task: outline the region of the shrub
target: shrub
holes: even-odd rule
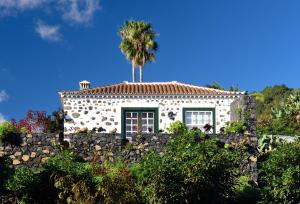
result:
[[[16,134],[18,133],[18,129],[10,122],[8,121],[6,121],[0,124],[0,139],[2,139],[7,136],[14,135],[12,134]]]
[[[172,123],[171,123],[169,127],[167,129],[168,132],[176,134],[182,134],[186,132],[187,132],[187,128],[185,124],[180,121],[176,121]]]
[[[245,132],[247,128],[246,129],[246,125],[244,121],[243,120],[239,120],[237,121],[227,122],[225,127],[224,132],[228,134],[243,133]]]
[[[38,187],[38,178],[31,170],[26,167],[19,167],[15,172],[13,176],[7,181],[6,186],[7,189],[13,191],[21,200],[29,202],[31,195],[33,195]]]
[[[246,176],[241,176],[236,186],[236,194],[235,203],[244,203],[251,204],[251,203],[255,204],[258,202],[259,198],[259,190],[255,184]]]
[[[261,177],[260,184],[262,187],[262,203],[300,203],[300,150],[300,142],[298,141],[294,143],[285,143],[278,147],[273,151],[269,152],[267,159],[261,164],[260,179]]]
[[[110,162],[105,162],[101,169],[102,173],[98,177],[99,182],[96,195],[100,202],[101,203],[139,203],[139,198],[137,190],[135,187],[136,179],[132,175],[129,169],[124,163],[119,160],[114,164],[108,163]]]
[[[206,139],[200,135],[196,135],[193,131],[176,136],[167,146],[163,155],[152,152],[143,157],[141,163],[133,166],[132,171],[138,178],[138,188],[141,190],[143,199],[147,203],[222,203],[228,201],[234,197],[234,186],[238,170],[238,165],[237,161],[238,157],[237,152],[227,149],[218,147],[218,139]]]

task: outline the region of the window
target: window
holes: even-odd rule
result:
[[[215,126],[214,115],[214,109],[212,108],[187,108],[183,109],[183,120],[186,125],[189,129],[196,127],[203,131],[204,131],[204,129],[203,127],[208,124],[214,127]]]
[[[133,109],[135,108],[123,108],[122,111],[122,117],[123,117],[122,121],[124,121],[122,124],[122,130],[123,134],[127,137],[130,137],[135,134],[140,133],[150,133],[157,132],[158,128],[158,111],[157,109],[145,108]]]

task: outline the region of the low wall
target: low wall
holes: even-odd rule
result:
[[[0,157],[7,157],[11,168],[16,168],[22,164],[31,168],[35,168],[40,166],[44,162],[51,156],[58,154],[62,148],[71,149],[77,153],[82,158],[86,161],[94,161],[101,162],[107,159],[110,161],[114,161],[117,157],[122,157],[127,164],[129,164],[134,161],[140,161],[141,157],[147,152],[151,150],[155,150],[159,153],[163,152],[167,142],[175,135],[163,134],[152,134],[133,137],[131,142],[124,145],[124,141],[120,140],[120,135],[112,134],[93,134],[74,134],[65,136],[65,138],[56,134],[36,134],[20,135],[20,145],[18,146],[5,142],[0,144]],[[247,143],[248,148],[244,150],[243,158],[243,162],[241,165],[241,171],[250,176],[255,182],[257,178],[256,159],[257,139],[255,135],[225,135],[216,134],[207,136],[212,137],[218,137],[222,143],[232,144]]]

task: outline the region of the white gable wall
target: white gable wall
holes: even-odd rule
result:
[[[236,96],[223,96],[225,97],[217,96],[201,96],[198,98],[193,98],[189,96],[183,96],[180,98],[177,96],[168,96],[164,98],[166,96],[127,96],[112,98],[112,96],[108,96],[104,99],[102,95],[96,98],[74,98],[64,97],[62,100],[64,110],[67,114],[67,120],[64,125],[66,134],[70,133],[74,133],[76,129],[88,128],[90,130],[95,127],[97,128],[101,127],[105,129],[107,133],[115,129],[117,130],[117,133],[121,133],[121,107],[147,108],[145,107],[158,108],[158,117],[159,129],[165,130],[173,122],[177,120],[182,121],[183,108],[215,108],[216,120],[216,130],[218,134],[221,127],[224,127],[226,122],[230,120],[230,105],[236,98]],[[174,121],[168,118],[168,113],[171,111],[176,114]],[[126,97],[133,97],[131,98],[124,98]]]

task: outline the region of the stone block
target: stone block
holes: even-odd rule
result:
[[[22,158],[23,161],[28,161],[30,157],[28,156],[30,155],[23,155]]]
[[[19,160],[14,159],[13,161],[13,165],[17,165],[21,163]]]

